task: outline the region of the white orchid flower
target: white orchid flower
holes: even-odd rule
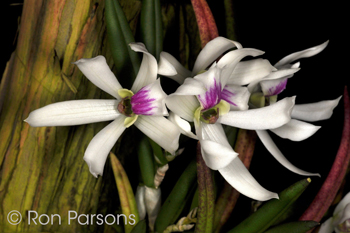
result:
[[[301,51],[288,55],[275,64],[275,67],[280,70],[271,72],[270,74],[260,80],[256,80],[248,85],[248,89],[252,94],[250,106],[254,107],[265,106],[274,103],[277,99],[277,95],[281,93],[286,87],[288,79],[293,76],[295,72],[299,71],[300,63],[290,64],[299,59],[313,56],[322,51],[327,46],[328,41],[320,45]],[[307,123],[302,121],[312,122],[327,119],[331,117],[333,110],[338,104],[341,97],[334,100],[322,101],[316,103],[304,104],[300,105],[296,104],[293,109],[291,116],[292,118],[290,122],[280,127],[269,130],[282,138],[286,138],[295,141],[301,141],[308,138],[318,131],[322,127]],[[321,176],[317,173],[312,173],[304,171],[296,167],[288,161],[272,140],[267,131],[261,130],[256,130],[257,134],[260,139],[269,152],[284,166],[291,171],[297,174],[307,176]]]
[[[350,193],[348,193],[338,204],[335,209],[333,213],[333,217],[332,217],[327,220],[321,225],[319,230],[318,233],[331,233],[334,231],[337,233],[345,233],[350,231]]]
[[[159,79],[157,79],[157,63],[155,58],[150,54],[142,43],[133,43],[129,45],[134,51],[143,53],[143,58],[139,72],[133,85],[131,90],[123,89],[113,73],[108,66],[106,60],[103,56],[99,56],[89,59],[80,59],[75,63],[87,78],[98,87],[113,96],[116,99],[96,100],[75,100],[62,102],[51,104],[31,112],[26,120],[32,127],[53,126],[65,126],[86,124],[96,122],[109,121],[114,120],[98,133],[92,140],[88,146],[85,153],[84,158],[88,165],[91,173],[96,177],[103,174],[105,162],[110,151],[124,130],[134,124],[136,127],[170,153],[174,154],[178,147],[178,141],[180,133],[177,127],[171,122],[162,116],[168,115],[164,100],[166,96],[161,87]]]
[[[260,58],[241,62],[242,57],[250,55],[251,56],[257,56],[263,54],[263,52],[255,49],[245,48],[243,49],[241,44],[235,41],[230,40],[223,37],[217,37],[206,44],[199,54],[196,60],[192,71],[190,71],[177,61],[173,56],[166,52],[161,52],[160,57],[158,73],[162,75],[170,78],[181,84],[189,77],[193,77],[204,70],[222,55],[223,56],[218,63],[218,67],[221,68],[226,67],[223,76],[230,80],[226,84],[245,85],[260,79],[268,75],[271,71],[276,70],[269,62],[268,60]],[[237,49],[223,55],[225,51],[235,48]],[[234,79],[230,78],[234,76]]]
[[[258,130],[276,128],[290,121],[290,116],[294,103],[294,97],[290,98],[286,98],[270,106],[264,108],[248,110],[248,103],[249,93],[245,87],[233,86],[225,89],[227,79],[222,79],[221,73],[223,71],[218,64],[214,64],[209,70],[194,77],[185,79],[184,83],[172,94],[166,98],[166,103],[169,109],[181,118],[177,121],[181,128],[185,133],[190,134],[190,127],[188,122],[194,122],[197,136],[201,144],[203,158],[209,168],[219,171],[226,180],[230,184],[241,193],[253,199],[264,201],[273,198],[278,198],[278,195],[263,188],[252,176],[243,164],[229,144],[221,124],[225,124],[231,126],[245,129]],[[250,55],[251,51],[246,50],[245,54]],[[232,109],[230,105],[234,105]]]

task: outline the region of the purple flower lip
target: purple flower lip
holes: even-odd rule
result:
[[[212,86],[210,86],[205,94],[198,95],[197,97],[200,102],[201,103],[204,110],[210,109],[211,108],[218,104],[221,100],[221,83],[218,83],[214,76],[214,81]]]
[[[137,115],[152,115],[153,113],[153,111],[151,111],[155,108],[152,104],[153,100],[154,101],[156,100],[153,98],[149,98],[149,94],[148,96],[149,91],[147,88],[143,87],[143,88],[139,90],[136,94],[131,97],[131,106],[133,113],[135,113]]]
[[[268,97],[271,96],[277,95],[281,93],[286,87],[288,79],[286,79],[280,82],[275,86],[269,88],[267,92],[267,95],[264,95]]]

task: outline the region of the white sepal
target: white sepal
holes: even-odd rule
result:
[[[320,126],[316,126],[308,123],[293,119],[291,119],[288,123],[280,127],[274,129],[270,129],[271,131],[280,137],[283,138],[289,139],[293,141],[300,141],[304,140],[308,138],[318,131],[321,127]]]
[[[124,121],[126,117],[122,115],[120,116],[104,128],[97,134],[93,138],[86,149],[83,160],[84,159],[88,165],[90,170],[90,173],[96,177],[103,174],[104,166],[108,155],[110,151],[126,128],[124,126]]]
[[[329,41],[327,41],[317,46],[297,52],[291,54],[283,58],[273,66],[279,69],[284,66],[287,65],[287,67],[291,63],[299,59],[313,56],[319,53],[325,49],[328,44]]]
[[[61,102],[50,104],[46,106],[33,111],[29,115],[25,122],[29,123],[32,127],[55,126],[61,126],[78,125],[91,123],[98,122],[108,121],[116,119],[120,114],[117,109],[118,101],[114,99],[108,99],[106,100],[74,100]]]
[[[256,109],[252,109],[243,111],[231,111],[225,115],[221,116],[220,117],[217,122],[239,128],[246,129],[256,130],[267,129],[271,129],[279,127],[289,122],[291,118],[290,115],[295,102],[295,97],[288,97],[269,106]]]
[[[277,194],[269,191],[264,188],[257,182],[244,165],[239,158],[235,158],[228,166],[218,170],[221,174],[229,184],[242,194],[253,199],[261,201],[265,201],[274,198],[278,198]]]
[[[288,161],[284,155],[281,152],[268,134],[268,132],[264,130],[256,130],[256,132],[258,136],[266,148],[274,157],[279,163],[291,171],[297,174],[307,176],[319,176],[320,178],[320,174],[307,172],[296,167]]]
[[[157,62],[154,56],[148,52],[144,44],[142,43],[131,43],[129,44],[131,48],[131,49],[137,52],[141,52],[143,53],[143,57],[141,65],[138,73],[134,83],[131,89],[131,91],[135,93],[137,92],[143,87],[155,81],[157,78],[158,67]]]
[[[96,56],[98,57],[87,59],[81,59],[73,63],[77,65],[84,75],[96,86],[118,99],[120,99],[118,94],[118,90],[122,88],[116,77],[110,69],[106,61],[105,57],[101,56]]]
[[[230,40],[223,37],[216,37],[216,38],[208,42],[204,48],[202,49],[197,58],[195,62],[194,67],[192,72],[192,76],[194,76],[200,72],[200,71],[205,69],[221,55],[228,50],[236,47],[237,49],[241,49],[242,47],[240,43],[233,41]]]
[[[334,100],[321,101],[316,103],[303,104],[295,105],[292,112],[291,116],[296,119],[303,120],[311,122],[327,119],[331,117],[333,113],[333,109],[338,105],[339,101],[341,98],[341,96]]]

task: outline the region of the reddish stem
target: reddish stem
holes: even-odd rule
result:
[[[196,16],[198,26],[200,35],[201,43],[202,48],[211,40],[217,37],[218,37],[218,30],[216,25],[215,20],[209,7],[206,1],[207,0],[191,0],[192,5]]]
[[[197,149],[197,153],[196,157],[197,163],[198,190],[198,206],[197,221],[196,225],[195,232],[210,233],[212,232],[214,213],[215,198],[214,197],[214,188],[212,179],[211,170],[207,166],[204,161],[201,152],[201,146],[198,140]]]
[[[320,221],[328,209],[331,205],[338,191],[345,176],[347,168],[349,163],[350,155],[349,147],[350,137],[350,102],[347,89],[345,86],[344,93],[344,123],[342,137],[341,141],[335,160],[329,173],[326,179],[318,193],[306,211],[302,215],[299,220],[303,221],[308,220],[312,220],[318,222]]]

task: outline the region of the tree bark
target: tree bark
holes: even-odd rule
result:
[[[101,91],[85,78],[78,68],[72,63],[81,58],[90,58],[101,54],[106,56],[109,64],[114,65],[105,44],[106,30],[104,19],[104,0],[28,0],[24,2],[17,46],[6,67],[0,87],[0,223],[0,229],[6,232],[44,231],[79,232],[84,228],[84,232],[95,232],[96,224],[88,226],[79,224],[76,218],[68,224],[68,210],[75,211],[79,214],[94,214],[97,210],[103,181],[101,177],[97,179],[90,174],[88,167],[82,158],[88,144],[92,138],[106,123],[101,123],[70,127],[43,127],[37,128],[31,127],[24,121],[31,111],[55,102],[77,99],[89,99],[112,98]],[[46,214],[50,217],[54,214],[60,215],[61,221],[56,217],[45,225],[38,222],[39,218],[36,219],[36,224],[32,221],[28,222],[28,215],[35,216],[30,210],[36,211],[39,215]],[[17,225],[10,224],[7,219],[8,213],[13,210],[17,210],[22,216],[22,221]],[[139,13],[133,8],[128,16],[133,17]],[[40,222],[47,222],[45,215]],[[85,217],[80,220],[86,222]]]

